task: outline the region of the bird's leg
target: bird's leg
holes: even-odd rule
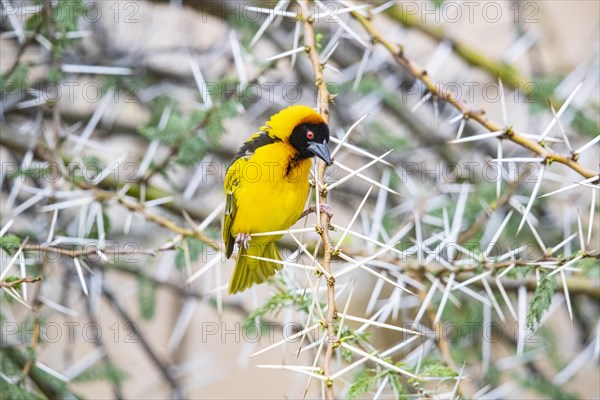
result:
[[[320,212],[322,212],[326,214],[331,218],[334,216],[333,212],[331,208],[328,204],[320,204],[319,208]],[[309,208],[304,211],[301,215],[299,219],[300,219],[312,213],[316,212],[316,206],[310,206]]]
[[[239,233],[236,237],[235,242],[239,249],[243,248],[242,247],[247,250],[249,247],[249,242],[251,239],[251,235],[246,233]]]

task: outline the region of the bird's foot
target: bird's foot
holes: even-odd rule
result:
[[[330,219],[334,216],[333,212],[331,208],[328,204],[321,204],[319,207],[320,212],[324,213],[328,215]],[[303,218],[308,215],[312,213],[316,212],[316,206],[311,206],[302,213],[299,219]]]
[[[239,233],[236,237],[235,242],[239,249],[243,248],[242,247],[247,250],[249,247],[249,243],[251,239],[251,235],[246,233]]]
[[[325,204],[321,204],[319,208],[320,208],[320,212],[324,213],[328,215],[330,219],[332,218],[334,214],[332,209],[331,208],[328,204],[324,203]]]

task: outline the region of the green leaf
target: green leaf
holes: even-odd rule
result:
[[[575,128],[584,134],[592,138],[593,138],[597,135],[600,128],[596,119],[588,117],[583,111],[577,110],[575,114],[575,118],[574,118],[572,123]]]
[[[29,67],[24,65],[19,65],[13,71],[10,76],[6,76],[0,73],[0,91],[2,94],[12,92],[23,91],[28,88],[29,72]]]
[[[552,399],[575,400],[579,398],[578,396],[572,393],[564,391],[563,388],[553,384],[552,382],[540,376],[531,376],[526,379],[519,375],[515,375],[516,380],[525,388],[529,388],[534,390],[541,394],[546,398]]]
[[[430,365],[425,365],[419,375],[430,377],[453,377],[458,376],[456,372],[450,368],[444,365],[440,364],[428,364]]]
[[[374,374],[372,370],[368,369],[363,369],[354,379],[353,383],[348,390],[346,394],[347,399],[351,400],[366,393],[370,391],[378,378],[378,375]]]
[[[183,141],[180,146],[176,161],[180,165],[188,166],[200,161],[204,158],[205,152],[205,144],[203,139],[197,136],[193,136]]]
[[[598,260],[592,256],[588,258],[584,258],[579,260],[576,265],[578,268],[582,270],[582,273],[593,279],[600,279],[600,269],[598,265]]]
[[[390,376],[390,381],[392,385],[395,389],[398,395],[403,396],[406,392],[406,391],[400,380],[398,373],[390,372],[388,374],[389,378]]]
[[[315,44],[316,50],[320,50],[322,47],[322,46],[321,42],[323,38],[323,34],[321,32],[317,32],[315,35]]]
[[[185,238],[181,245],[177,246],[176,251],[176,256],[175,263],[177,268],[181,268],[185,267],[185,252],[183,242],[187,245],[189,253],[190,261],[193,262],[198,260],[204,249],[204,243],[194,238]]]
[[[4,399],[21,400],[40,400],[46,397],[41,397],[34,393],[27,390],[23,389],[17,385],[13,384],[9,384],[6,380],[0,378],[0,398]],[[4,372],[4,365],[3,370]]]
[[[541,279],[539,284],[536,288],[535,292],[530,303],[530,309],[527,318],[526,327],[533,331],[539,323],[543,314],[549,307],[557,285],[555,277],[548,277],[546,276]]]
[[[110,233],[111,227],[111,222],[109,216],[104,207],[102,207],[101,211],[105,237],[108,237]],[[96,239],[100,239],[99,235],[99,231],[97,223],[97,219],[96,221],[92,227],[92,228],[88,237]]]
[[[8,283],[14,282],[19,280],[20,278],[17,276],[7,276],[3,281],[3,282]],[[12,288],[16,290],[20,290],[22,284],[20,283],[12,286]]]
[[[156,304],[156,286],[151,280],[141,274],[138,278],[138,302],[140,310],[140,315],[143,320],[149,320],[153,318],[155,314]]]
[[[80,383],[100,381],[107,380],[120,387],[128,377],[127,373],[120,369],[110,362],[104,362],[104,363],[90,367],[76,377],[72,381]]]
[[[14,235],[10,234],[9,234],[0,238],[0,247],[10,255],[14,255],[19,248],[21,244],[21,242],[20,238]]]
[[[276,316],[284,307],[292,307],[298,310],[307,310],[312,301],[308,296],[305,297],[292,295],[285,292],[280,292],[272,296],[264,305],[249,313],[244,321],[244,325],[248,325],[255,324],[255,320],[268,314],[272,314]]]

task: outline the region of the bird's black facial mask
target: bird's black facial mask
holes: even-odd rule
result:
[[[311,124],[305,123],[295,127],[290,137],[290,144],[298,150],[298,159],[304,159],[316,156],[325,161],[327,165],[331,165],[331,159],[328,146],[329,138],[329,129],[326,123],[316,124]]]

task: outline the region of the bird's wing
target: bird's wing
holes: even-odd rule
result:
[[[246,141],[235,155],[231,164],[227,170],[224,187],[227,195],[225,213],[223,232],[223,237],[226,247],[226,255],[228,259],[232,254],[235,242],[231,229],[235,216],[237,208],[237,202],[236,193],[242,183],[239,173],[244,170],[244,165],[252,156],[257,148],[281,141],[281,140],[271,135],[266,131],[269,127],[265,126],[264,129],[255,134]]]
[[[235,240],[231,233],[231,229],[235,216],[237,208],[237,203],[235,195],[236,192],[239,188],[239,180],[236,172],[238,168],[229,168],[227,172],[225,181],[226,199],[223,233],[223,239],[225,243],[226,251],[226,257],[229,258],[233,251]],[[241,162],[245,159],[240,159],[235,162]]]

